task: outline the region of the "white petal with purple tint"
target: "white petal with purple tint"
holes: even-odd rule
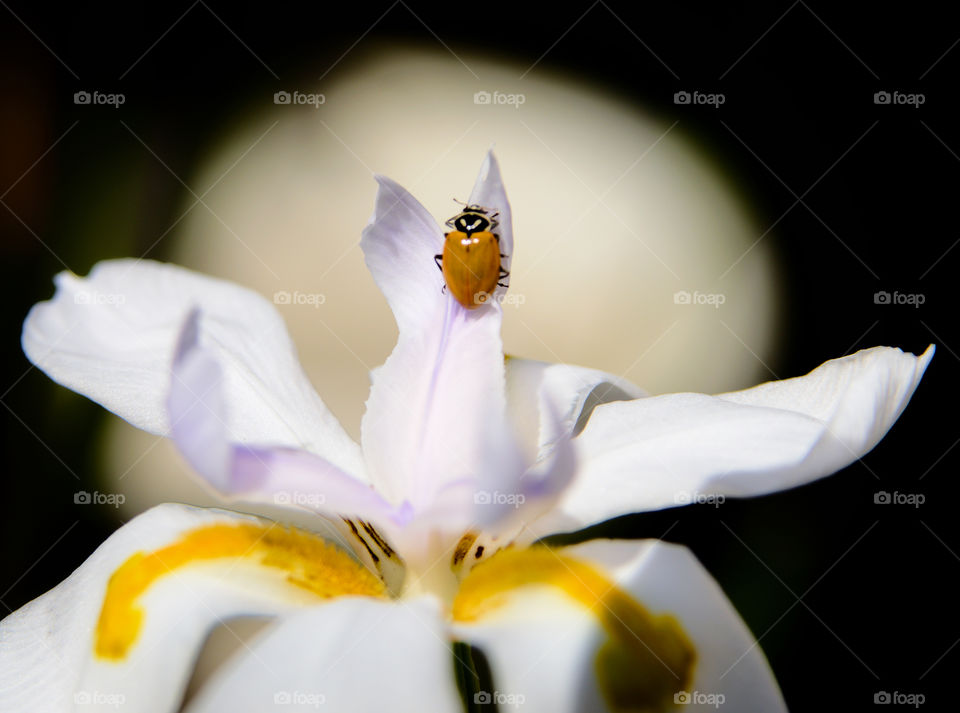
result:
[[[250,446],[236,442],[229,429],[231,405],[227,403],[223,370],[213,349],[201,345],[202,314],[194,309],[185,322],[174,359],[169,400],[172,436],[178,448],[194,469],[215,489],[223,495],[248,501],[299,507],[323,513],[398,523],[406,516],[391,506],[368,485],[319,456],[308,451],[265,445]]]
[[[224,396],[230,404],[229,432],[238,443],[267,443],[299,448],[321,455],[360,478],[364,475],[361,453],[316,393],[302,369],[281,317],[272,304],[252,290],[168,264],[145,260],[122,259],[99,262],[85,279],[64,271],[56,277],[57,290],[52,300],[34,305],[23,326],[22,345],[29,359],[57,382],[88,397],[138,427],[156,434],[168,434],[167,399],[174,351],[183,322],[194,307],[203,311],[202,336],[224,370]]]

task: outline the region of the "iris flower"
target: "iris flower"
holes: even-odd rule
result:
[[[828,362],[804,376],[714,396],[691,393],[650,396],[624,379],[591,369],[504,356],[500,333],[504,287],[470,310],[453,298],[433,258],[443,251],[444,233],[427,211],[397,183],[379,176],[375,209],[361,242],[367,265],[397,318],[399,341],[386,362],[374,371],[359,445],[349,437],[307,380],[276,308],[253,291],[171,265],[141,260],[101,261],[85,279],[61,272],[53,299],[34,306],[24,325],[22,344],[30,360],[57,382],[90,398],[141,429],[171,437],[196,472],[229,502],[281,504],[317,515],[310,531],[230,510],[162,504],[124,524],[61,584],[0,621],[0,709],[5,711],[134,710],[143,713],[180,710],[197,658],[211,629],[239,617],[270,617],[270,624],[226,661],[186,703],[187,711],[339,710],[457,711],[486,704],[536,711],[658,711],[684,703],[711,709],[722,701],[737,710],[784,711],[782,696],[761,649],[713,579],[686,548],[657,541],[592,540],[571,546],[550,546],[540,540],[623,515],[711,497],[754,496],[797,486],[840,470],[872,449],[904,410],[934,352],[932,346],[920,357],[882,346]],[[510,211],[496,159],[488,153],[468,203],[498,214],[499,243],[506,271],[514,250]]]

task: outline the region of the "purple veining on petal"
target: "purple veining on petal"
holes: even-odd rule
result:
[[[404,527],[414,520],[416,513],[415,508],[408,500],[404,500],[395,510],[395,521],[397,525]]]
[[[429,383],[425,394],[427,406],[426,412],[418,439],[417,456],[416,460],[417,464],[424,462],[424,449],[430,430],[433,412],[429,405],[434,403],[434,397],[443,364],[450,331],[459,314],[467,311],[447,293],[447,298],[444,302],[443,326],[440,335],[440,340],[432,367]],[[430,494],[425,492],[424,473],[418,468],[416,480],[410,493],[414,503],[422,503]]]
[[[223,390],[223,373],[213,353],[201,346],[200,311],[195,309],[189,315],[183,327],[175,354],[168,402],[173,439],[183,456],[206,481],[222,494],[257,501],[296,506],[320,512],[379,519],[384,518],[397,519],[398,513],[384,498],[370,487],[318,455],[290,447],[253,446],[231,442],[228,424],[228,407]]]
[[[169,420],[171,425],[171,436],[188,462],[215,488],[220,489],[227,483],[230,449],[226,434],[227,427],[221,415],[225,408],[222,391],[223,372],[216,360],[199,347],[200,334],[199,323],[201,314],[199,309],[193,308],[187,316],[176,346],[171,373],[171,387],[168,399]]]
[[[452,444],[437,441],[436,419],[438,408],[445,396],[438,393],[438,383],[443,376],[446,380],[459,378],[470,379],[472,374],[448,374],[452,360],[448,358],[451,335],[457,330],[468,328],[470,322],[484,318],[486,312],[500,307],[491,303],[469,311],[448,294],[444,304],[443,324],[425,395],[425,413],[418,437],[415,480],[411,488],[412,502],[421,506],[426,504],[439,495],[440,491],[460,481],[477,479],[476,463],[457,463],[458,472],[442,473],[428,473],[419,465],[429,462],[428,454],[438,449],[450,448]],[[480,433],[473,432],[469,426],[460,437],[470,439],[480,438]],[[480,404],[464,403],[463,408],[480,408]],[[460,348],[469,347],[461,343]],[[472,422],[469,418],[465,417],[465,421]]]
[[[346,516],[356,516],[378,520],[385,518],[396,520],[399,512],[374,490],[320,457],[305,451],[285,448],[234,446],[228,481],[224,492],[240,497],[271,501],[275,504],[300,507],[308,510]]]

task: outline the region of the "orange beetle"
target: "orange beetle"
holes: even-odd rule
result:
[[[446,221],[445,225],[453,230],[445,234],[444,252],[434,258],[445,279],[446,286],[458,302],[467,309],[475,309],[489,300],[497,286],[507,286],[499,281],[510,274],[501,267],[501,259],[507,256],[500,253],[499,236],[494,231],[498,225],[497,218],[499,213],[490,214],[490,210],[477,205],[466,205],[463,211]]]

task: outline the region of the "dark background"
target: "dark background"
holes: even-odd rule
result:
[[[28,366],[18,343],[22,321],[32,303],[51,296],[51,276],[66,266],[83,275],[97,259],[142,253],[175,217],[182,189],[118,127],[118,116],[131,125],[182,176],[247,93],[282,86],[242,45],[249,45],[280,78],[334,62],[372,25],[369,38],[437,43],[431,31],[452,47],[483,48],[530,63],[583,75],[673,121],[708,148],[751,198],[786,269],[784,342],[772,369],[781,376],[802,374],[826,360],[870,345],[892,345],[917,353],[933,342],[939,351],[904,415],[874,452],[832,478],[775,496],[624,518],[614,525],[621,535],[660,537],[689,545],[722,586],[763,646],[792,710],[851,709],[871,705],[876,691],[923,693],[928,709],[956,705],[949,685],[960,660],[957,592],[960,544],[953,501],[958,458],[955,398],[960,344],[954,307],[960,249],[954,201],[960,176],[960,132],[956,111],[960,26],[935,3],[880,7],[873,3],[787,2],[693,6],[620,2],[559,6],[554,3],[410,4],[185,3],[64,6],[4,0],[0,12],[0,247],[0,333],[3,481],[0,499],[0,617],[57,584],[117,526],[111,510],[73,506],[78,480],[95,483],[93,438],[103,414],[98,407],[65,391]],[[91,243],[72,237],[70,219],[92,194],[116,194],[116,210],[130,211],[139,230]],[[129,99],[122,109],[75,107],[73,92],[94,87],[123,92]],[[719,108],[674,105],[675,91],[723,92],[727,102]],[[106,166],[143,162],[140,185],[112,185]],[[881,90],[923,94],[922,107],[876,105],[873,94]],[[920,508],[873,504],[877,490],[924,494]],[[878,290],[925,296],[921,307],[874,304]],[[117,77],[155,41],[157,45],[124,79]],[[162,241],[149,256],[164,258]]]

